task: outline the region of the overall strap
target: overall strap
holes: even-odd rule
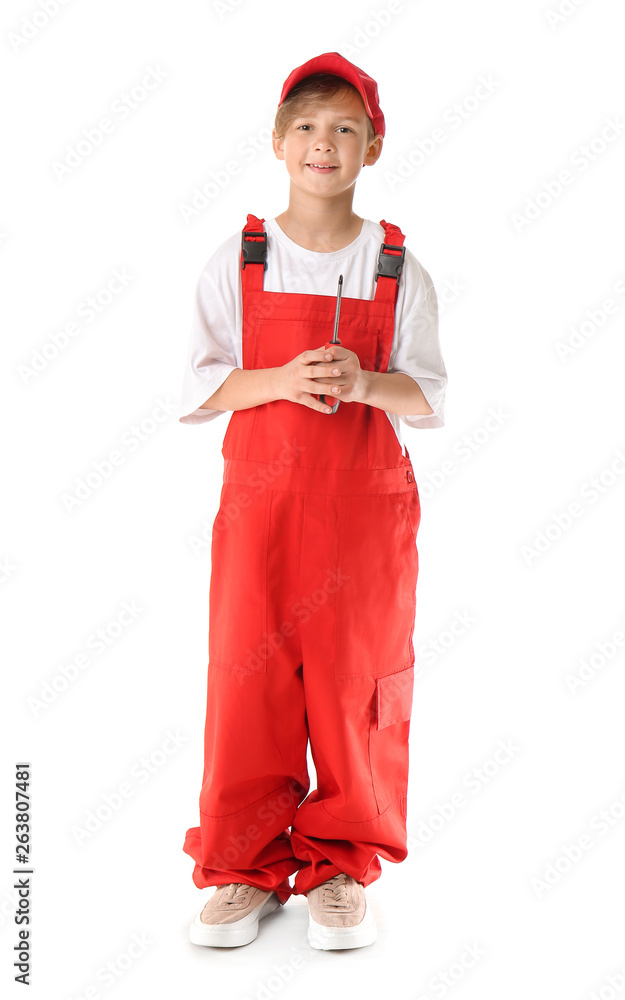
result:
[[[262,291],[263,285],[264,271],[267,267],[267,235],[263,228],[264,218],[259,218],[252,214],[248,214],[246,223],[242,231],[241,254],[241,276],[243,293]]]
[[[385,229],[385,238],[380,247],[377,268],[375,275],[376,289],[374,298],[376,302],[387,303],[394,309],[397,299],[399,283],[405,258],[404,235],[399,227],[382,219],[380,223]],[[263,228],[264,219],[249,213],[242,231],[241,254],[241,274],[243,291],[262,291],[264,274],[267,267],[267,235]]]
[[[384,228],[385,236],[380,248],[375,279],[376,284],[375,301],[389,303],[394,310],[397,299],[400,278],[405,258],[404,235],[399,227],[382,219],[380,223]]]

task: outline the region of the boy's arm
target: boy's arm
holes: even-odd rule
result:
[[[398,415],[428,415],[434,412],[427,401],[419,384],[410,376],[401,372],[387,373],[361,370],[363,390],[360,401]]]
[[[234,411],[270,402],[281,397],[280,368],[254,369],[242,369],[236,368],[227,377],[220,387],[202,404],[200,408]],[[360,370],[362,390],[358,400],[395,414],[429,414],[433,412],[417,382],[410,376],[404,373],[384,373]]]
[[[332,412],[330,407],[316,398],[324,389],[314,380],[318,370],[327,371],[329,363],[324,364],[324,359],[330,359],[331,353],[326,352],[325,347],[312,350],[305,350],[282,366],[259,369],[248,369],[234,368],[215,392],[199,407],[203,409],[240,410],[282,399],[290,400],[325,413]]]
[[[257,369],[245,369],[235,368],[226,378],[222,385],[199,407],[203,409],[216,409],[222,411],[233,411],[248,408],[273,401],[277,398],[276,378],[277,368]]]
[[[406,409],[396,408],[391,404],[385,407],[389,412],[398,414],[408,426],[420,429],[444,426],[444,403],[447,375],[441,352],[438,325],[438,304],[436,292],[429,274],[411,252],[407,249],[404,273],[406,284],[406,290],[386,373],[381,374],[385,391],[388,378],[404,374],[409,380],[406,401]],[[379,405],[377,390],[368,401],[373,405]]]
[[[237,255],[240,251],[240,234],[236,234],[221,245],[205,265],[196,283],[192,322],[179,406],[179,422],[187,424],[205,423],[219,416],[220,411],[203,405],[241,362],[241,338],[233,321],[237,308]]]

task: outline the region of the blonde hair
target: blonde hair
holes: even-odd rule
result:
[[[362,97],[356,87],[344,79],[328,73],[316,73],[299,82],[289,93],[278,109],[275,118],[275,128],[276,138],[283,138],[290,124],[306,110],[313,110],[323,106],[330,98],[347,96],[351,93],[356,93],[362,102]],[[372,143],[375,136],[375,131],[371,119],[367,115],[367,140],[368,146]]]

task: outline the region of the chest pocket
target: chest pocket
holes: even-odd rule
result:
[[[305,350],[316,350],[332,339],[334,328],[334,315],[312,313],[309,319],[300,319],[279,318],[275,316],[264,316],[260,322],[259,333],[255,347],[248,352],[249,366],[254,368],[277,367],[287,363]],[[374,320],[367,322],[362,315],[352,319],[343,313],[342,304],[338,336],[342,346],[356,354],[362,369],[371,371],[378,370],[384,353],[379,344],[380,337],[379,324]]]

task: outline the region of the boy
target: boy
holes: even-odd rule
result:
[[[436,297],[429,275],[406,249],[400,228],[360,218],[351,210],[357,175],[380,158],[385,127],[375,80],[337,53],[324,53],[294,70],[283,84],[272,145],[290,175],[289,208],[271,221],[248,215],[244,230],[224,243],[206,265],[199,280],[193,333],[183,388],[180,422],[198,423],[233,410],[223,442],[224,480],[212,537],[209,624],[209,659],[204,769],[200,801],[200,826],[188,830],[183,849],[195,860],[194,884],[218,887],[191,925],[190,938],[195,944],[233,947],[256,938],[260,918],[285,903],[292,892],[308,896],[310,946],[323,949],[363,947],[375,941],[376,929],[363,889],[382,874],[377,854],[397,863],[405,859],[408,746],[414,664],[413,643],[418,563],[416,536],[420,521],[419,494],[408,452],[402,447],[399,420],[416,427],[442,427],[446,373],[438,343]],[[317,775],[317,788],[310,793],[306,761],[308,739]],[[332,346],[339,274],[343,276],[337,345]]]

